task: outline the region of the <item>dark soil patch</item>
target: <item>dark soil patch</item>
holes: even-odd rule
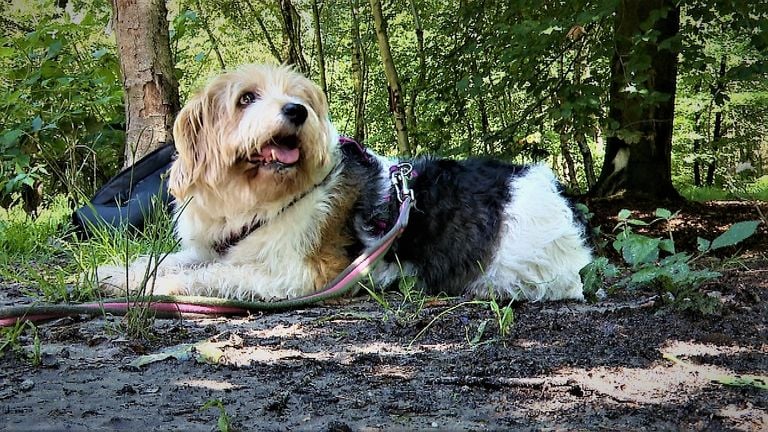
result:
[[[309,430],[313,431],[394,430],[765,430],[768,426],[768,391],[751,386],[727,386],[712,381],[727,375],[768,375],[768,260],[765,255],[766,231],[762,225],[759,234],[740,247],[741,261],[706,289],[717,293],[724,305],[718,314],[707,316],[678,312],[658,305],[652,291],[621,292],[593,305],[568,302],[515,305],[515,323],[508,338],[500,341],[493,314],[484,306],[463,306],[439,319],[412,345],[413,338],[433,319],[460,300],[430,302],[420,311],[401,305],[397,293],[389,296],[393,309],[388,311],[366,297],[299,311],[234,319],[158,320],[152,341],[140,343],[123,339],[113,320],[65,319],[39,326],[43,365],[35,367],[18,355],[5,354],[0,372],[0,430],[216,430],[218,409],[200,409],[209,400],[220,400],[235,430]],[[697,235],[711,239],[733,222],[759,216],[744,204],[689,205],[683,208],[674,228],[676,242],[686,248],[695,247]],[[166,347],[210,340],[225,353],[218,365],[169,359],[135,369],[127,365],[143,353],[155,353]],[[596,222],[611,228],[621,204],[592,204]],[[22,302],[16,286],[0,292],[0,304]],[[30,335],[21,340],[27,351],[33,349]],[[652,213],[654,205],[640,209]]]

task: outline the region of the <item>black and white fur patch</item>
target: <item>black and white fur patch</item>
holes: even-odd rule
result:
[[[407,228],[384,259],[372,273],[376,284],[387,286],[403,275],[413,275],[427,292],[526,300],[583,299],[579,270],[592,260],[583,222],[563,194],[553,172],[545,165],[514,165],[488,159],[453,160],[434,158],[419,158],[411,161],[415,174],[409,185],[415,192],[415,203]],[[360,159],[354,164],[363,192],[353,211],[352,228],[363,246],[368,246],[385,233],[397,216],[399,205],[389,179],[389,168],[398,162],[371,153],[369,158]]]

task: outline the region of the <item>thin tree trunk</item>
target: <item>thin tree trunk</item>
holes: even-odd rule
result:
[[[320,17],[320,9],[318,5],[318,0],[312,0],[311,7],[312,5],[312,12],[314,29],[316,53],[317,57],[319,72],[319,79],[321,88],[328,98],[328,88],[326,78],[326,70],[325,57],[322,37]]]
[[[582,159],[587,185],[587,191],[596,184],[596,177],[593,156],[588,144],[584,130],[586,127],[586,122],[579,124],[574,124],[574,138],[577,144]],[[583,68],[585,65],[584,55],[582,49],[578,49],[574,60],[574,69],[573,73],[575,85],[580,88],[582,83],[582,78],[584,73]],[[581,92],[578,93],[581,97]]]
[[[388,84],[388,88],[390,109],[393,115],[398,144],[399,153],[405,156],[410,156],[411,152],[403,94],[400,82],[394,62],[392,57],[387,30],[387,23],[383,16],[380,0],[370,0],[379,49],[384,69]]]
[[[485,100],[482,94],[478,94],[477,98],[478,106],[480,117],[480,122],[482,135],[482,139],[484,143],[485,151],[486,155],[492,154],[492,150],[490,146],[491,143],[489,129],[490,131],[490,125],[489,118],[486,105]]]
[[[566,129],[563,129],[560,134],[560,149],[565,162],[565,175],[566,183],[574,193],[580,193],[579,186],[574,159],[570,151],[569,146],[568,138],[570,134]]]
[[[418,133],[418,117],[416,113],[416,107],[418,95],[425,85],[426,75],[426,55],[424,49],[424,32],[419,10],[416,4],[416,0],[409,0],[410,9],[414,22],[414,29],[417,43],[418,67],[418,76],[416,81],[412,86],[409,93],[410,98],[407,107],[408,126],[411,133],[411,148],[418,148],[419,144],[417,140]]]
[[[586,136],[583,131],[574,133],[576,143],[577,143],[584,167],[587,184],[588,189],[595,185],[596,179],[593,156],[588,144]]]
[[[350,0],[350,5],[352,21],[351,26],[352,54],[352,66],[351,64],[354,94],[354,116],[355,128],[354,137],[356,141],[362,143],[365,139],[365,88],[366,66],[365,51],[363,47],[360,32],[360,15],[359,11],[360,7],[359,0]]]
[[[270,51],[275,58],[279,61],[283,61],[283,59],[280,51],[275,44],[270,35],[271,35],[265,24],[263,20],[260,16],[256,16],[256,20],[266,40],[269,47]]]
[[[179,108],[178,84],[174,76],[170,45],[166,6],[164,0],[113,0],[113,22],[125,94],[126,125],[125,166],[129,166],[142,157],[164,143],[172,141],[172,125]]]
[[[279,0],[280,10],[283,24],[284,36],[284,61],[290,64],[295,65],[298,70],[305,75],[309,75],[309,66],[304,56],[302,44],[300,16],[298,13],[291,0]]]
[[[219,44],[217,39],[213,33],[205,13],[202,7],[200,0],[196,0],[196,5],[200,15],[200,21],[210,40],[212,47],[212,49],[216,55],[221,70],[226,69],[226,65],[223,59],[223,57],[219,48]]]
[[[716,112],[715,116],[712,140],[710,147],[712,152],[716,154],[723,136],[723,118],[724,114],[722,108],[722,104],[718,104],[720,109]],[[725,91],[725,78],[727,63],[725,54],[721,59],[718,75],[718,83],[713,92],[712,96],[716,98]],[[711,187],[714,183],[714,178],[717,162],[716,156],[707,166],[706,184]]]
[[[278,62],[282,62],[282,59],[280,51],[275,44],[260,14],[249,0],[243,0],[243,3],[247,6],[260,29],[269,49],[269,50],[272,55]],[[241,20],[249,19],[243,13],[241,8],[240,13]],[[250,25],[246,27],[250,29]]]
[[[719,143],[723,136],[723,118],[724,114],[722,110],[716,111],[713,132],[713,137],[711,147],[714,154],[718,151]],[[714,157],[707,167],[706,180],[705,179],[706,185],[711,186],[714,184],[714,179],[717,163],[716,157]]]
[[[699,153],[701,150],[703,142],[703,138],[697,138],[693,140],[693,148],[694,160],[693,164],[694,186],[699,187],[702,185],[701,178],[701,165],[699,157]],[[700,111],[695,114],[694,119],[694,129],[696,133],[701,134],[702,129],[701,121],[704,113]]]

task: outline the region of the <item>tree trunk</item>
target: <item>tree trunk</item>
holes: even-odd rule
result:
[[[318,5],[318,0],[312,0],[311,7],[312,5],[312,12],[314,28],[315,41],[315,45],[319,71],[319,76],[320,86],[327,97],[329,96],[326,78],[326,70],[325,57],[322,37],[320,17],[320,8]]]
[[[416,0],[409,0],[410,9],[414,22],[414,29],[417,43],[418,67],[418,76],[416,82],[411,85],[409,94],[410,98],[407,108],[408,127],[411,132],[411,148],[418,148],[419,144],[417,140],[418,134],[418,118],[416,113],[416,109],[418,94],[425,87],[426,73],[426,55],[424,49],[424,32],[418,8],[416,4]]]
[[[591,188],[596,184],[596,180],[593,156],[590,148],[587,142],[586,136],[583,131],[575,132],[575,140],[578,145],[584,167],[587,184],[587,188]]]
[[[627,197],[642,197],[654,199],[681,199],[671,181],[671,153],[677,69],[677,53],[673,43],[664,48],[658,48],[661,43],[677,35],[679,31],[680,10],[673,0],[622,0],[616,15],[614,33],[615,52],[612,59],[609,116],[609,135],[606,146],[606,154],[599,179],[589,194],[602,197],[621,194]],[[633,43],[632,38],[642,32],[641,24],[645,23],[652,16],[661,16],[652,24],[658,38],[654,41]],[[646,96],[641,96],[643,92],[631,92],[633,86],[657,96],[658,103],[649,103]],[[650,59],[650,68],[641,67],[644,58]]]
[[[720,141],[724,135],[723,130],[723,118],[724,114],[722,108],[724,99],[725,85],[725,78],[727,63],[725,54],[721,59],[718,75],[718,83],[714,90],[712,95],[716,102],[719,108],[715,115],[712,141],[710,145],[711,151],[716,155],[720,145]],[[706,183],[709,187],[714,184],[714,177],[716,168],[717,159],[714,155],[707,168]]]
[[[582,122],[574,124],[574,139],[578,145],[579,153],[581,154],[587,185],[587,191],[596,184],[596,180],[594,162],[592,153],[587,142],[585,130],[587,123],[582,120]],[[576,58],[573,59],[574,64],[573,81],[576,86],[580,88],[582,83],[582,78],[584,74],[584,67],[588,67],[582,49],[576,50]],[[578,95],[581,96],[581,90]]]
[[[714,123],[712,144],[710,146],[712,151],[716,154],[719,146],[719,142],[723,136],[723,117],[724,115],[722,109],[716,112]],[[706,179],[705,181],[707,186],[713,186],[717,162],[717,158],[713,157],[707,168]]]
[[[367,64],[363,45],[360,33],[359,19],[360,15],[359,11],[360,7],[359,0],[350,0],[351,16],[352,63],[351,67],[354,93],[354,117],[355,127],[354,138],[358,143],[363,143],[365,139],[365,88]]]
[[[271,33],[267,28],[260,14],[253,5],[250,0],[243,0],[243,3],[247,6],[257,23],[263,35],[271,54],[278,62],[282,62],[282,57],[280,52],[272,38]],[[240,13],[241,19],[248,19],[240,7]],[[239,2],[238,7],[239,9]]]
[[[113,0],[113,22],[125,94],[126,125],[125,166],[130,166],[137,160],[164,143],[172,141],[172,125],[179,108],[178,84],[174,76],[170,45],[166,6],[164,0]]]
[[[283,58],[286,63],[294,65],[300,72],[307,76],[310,74],[309,66],[304,56],[302,44],[300,15],[298,13],[291,0],[279,0],[279,3],[283,26],[284,34],[284,53]]]
[[[226,65],[224,61],[223,56],[219,48],[219,43],[213,32],[211,28],[207,17],[202,7],[200,0],[196,0],[196,5],[199,12],[199,20],[210,40],[212,49],[216,55],[221,70],[226,70]]]
[[[565,164],[565,176],[566,183],[573,193],[579,194],[580,190],[576,170],[576,166],[568,145],[570,133],[564,127],[560,133],[560,148]]]
[[[379,49],[388,85],[389,99],[390,109],[393,114],[395,128],[397,137],[399,153],[405,156],[411,156],[411,151],[407,126],[404,98],[399,78],[393,60],[387,32],[387,23],[383,16],[381,4],[381,0],[370,0]]]
[[[703,139],[698,137],[693,140],[693,149],[694,159],[693,164],[694,186],[698,187],[702,187],[701,176],[701,166],[699,153],[702,147]],[[702,131],[702,122],[703,112],[699,110],[694,116],[694,128],[695,132],[701,135]]]

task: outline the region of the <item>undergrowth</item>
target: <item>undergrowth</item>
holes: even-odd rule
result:
[[[509,335],[513,326],[515,316],[512,301],[504,302],[497,298],[494,288],[490,287],[488,299],[479,299],[460,302],[440,312],[423,327],[410,342],[409,347],[427,332],[435,323],[460,309],[470,307],[478,307],[487,309],[491,314],[491,318],[480,321],[476,329],[465,325],[466,340],[470,346],[474,346],[506,339]],[[386,293],[375,288],[375,283],[369,276],[369,283],[362,285],[368,293],[385,311],[383,318],[386,321],[392,319],[400,326],[409,326],[421,321],[422,312],[428,302],[441,299],[437,297],[428,297],[418,285],[418,280],[416,276],[405,274],[398,258],[396,257],[400,271],[397,294],[399,301],[392,303]],[[490,322],[494,323],[497,333],[496,337],[487,338]]]
[[[29,217],[19,205],[0,212],[0,281],[16,285],[23,295],[49,303],[62,303],[92,301],[99,297],[93,270],[101,264],[113,262],[129,263],[139,255],[149,255],[160,259],[177,246],[173,233],[173,222],[171,213],[160,208],[162,203],[154,201],[152,210],[147,216],[144,230],[104,227],[95,228],[89,238],[83,240],[77,236],[71,221],[71,210],[65,196],[57,196],[53,201],[41,209],[37,218]],[[145,307],[138,306],[132,308],[121,321],[116,331],[134,338],[147,338],[155,316]],[[150,294],[145,288],[132,295]],[[1,340],[8,337],[7,331]],[[147,275],[153,274],[149,268]]]
[[[725,232],[712,240],[699,237],[697,241],[697,250],[693,252],[678,251],[669,222],[678,216],[678,212],[673,213],[665,208],[658,208],[655,213],[655,218],[649,222],[634,218],[631,211],[624,209],[618,213],[618,222],[609,236],[601,242],[603,247],[609,244],[621,257],[623,262],[617,266],[604,257],[599,257],[581,271],[586,299],[593,301],[605,294],[605,281],[612,282],[607,291],[648,287],[656,289],[662,302],[676,309],[708,314],[716,313],[720,306],[720,301],[701,290],[702,285],[722,276],[718,271],[696,263],[703,257],[716,250],[736,245],[755,233],[760,220],[736,222]],[[636,232],[637,227],[645,227],[662,222],[667,226],[666,237],[651,237]]]

